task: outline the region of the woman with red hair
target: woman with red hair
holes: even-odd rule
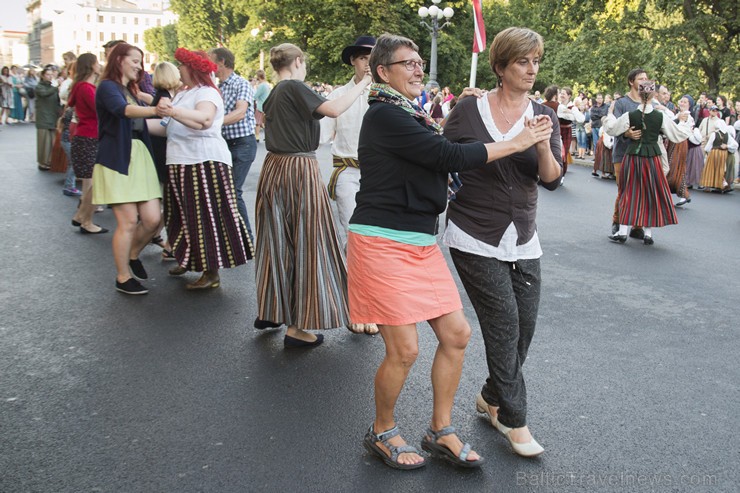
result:
[[[157,116],[156,108],[144,105],[138,98],[138,84],[142,77],[143,69],[142,61],[143,53],[139,48],[125,43],[119,43],[111,52],[95,97],[98,125],[99,144],[93,172],[93,204],[111,204],[117,223],[113,239],[113,255],[117,270],[116,289],[126,294],[139,295],[149,291],[137,281],[147,279],[147,274],[138,256],[157,231],[161,217],[160,206],[161,193],[151,152],[151,145],[145,119]]]
[[[182,81],[186,89],[178,93],[171,103],[163,97],[158,106],[159,113],[169,118],[166,128],[167,143],[166,162],[168,169],[168,180],[165,193],[165,218],[168,239],[179,265],[169,270],[171,275],[181,275],[188,271],[203,272],[199,280],[185,285],[188,290],[216,289],[220,284],[218,270],[244,264],[253,256],[253,248],[244,222],[238,210],[231,169],[232,159],[228,146],[221,134],[224,117],[224,106],[222,97],[210,76],[217,68],[205,52],[178,48],[175,53]],[[163,126],[152,132],[165,135]]]

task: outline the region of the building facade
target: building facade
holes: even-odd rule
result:
[[[151,28],[176,23],[177,17],[163,0],[30,0],[26,8],[29,28],[28,39],[29,58],[31,63],[38,65],[51,63],[60,64],[62,59],[62,54],[69,51],[77,55],[87,52],[96,54],[100,60],[104,61],[104,44],[111,40],[120,39],[141,48],[144,52],[144,65],[157,62],[156,55],[145,50],[144,41],[144,31]]]
[[[6,30],[0,32],[0,66],[8,66],[17,65],[22,66],[29,63],[28,48],[26,42],[27,32]]]

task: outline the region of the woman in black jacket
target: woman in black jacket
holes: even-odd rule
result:
[[[368,110],[364,117],[358,148],[361,165],[361,185],[356,197],[357,205],[350,222],[348,241],[348,287],[350,316],[354,323],[377,323],[386,346],[386,354],[375,379],[376,417],[364,440],[364,445],[392,468],[415,469],[426,464],[418,452],[401,438],[394,417],[395,403],[418,353],[417,322],[428,321],[439,342],[432,368],[433,404],[431,423],[422,441],[422,448],[463,467],[479,467],[483,459],[459,439],[451,423],[452,404],[459,381],[470,328],[465,319],[456,286],[435,239],[438,217],[447,205],[448,172],[482,167],[488,162],[522,150],[551,137],[552,125],[550,118],[530,122],[518,137],[507,142],[456,144],[445,139],[438,124],[414,102],[421,92],[425,64],[418,54],[418,47],[408,38],[386,34],[379,38],[371,54],[370,64],[375,84],[371,86]]]

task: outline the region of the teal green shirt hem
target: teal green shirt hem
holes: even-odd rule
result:
[[[436,244],[436,236],[428,234],[416,232],[402,231],[375,226],[356,224],[349,224],[349,231],[353,233],[365,236],[380,237],[401,243],[417,246],[431,246]]]

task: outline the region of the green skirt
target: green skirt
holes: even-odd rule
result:
[[[113,204],[145,202],[154,199],[161,199],[162,196],[158,179],[152,156],[144,143],[137,139],[132,140],[131,158],[127,176],[100,164],[95,164],[93,172],[92,204]]]

